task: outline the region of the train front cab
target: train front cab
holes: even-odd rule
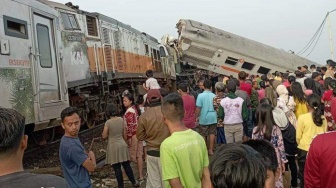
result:
[[[56,12],[51,8],[34,0],[16,1],[4,0],[0,9],[1,20],[0,23],[0,39],[1,43],[0,66],[0,72],[2,76],[0,88],[4,94],[0,100],[0,106],[17,110],[26,117],[26,124],[31,125],[33,130],[36,131],[60,125],[60,113],[64,108],[68,106],[66,85],[62,71],[57,42],[59,34],[56,28],[58,27]]]

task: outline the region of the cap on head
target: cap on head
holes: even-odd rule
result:
[[[156,102],[161,101],[161,94],[159,89],[152,89],[148,91],[147,96],[147,100],[150,102]]]

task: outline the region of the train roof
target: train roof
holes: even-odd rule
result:
[[[97,14],[100,20],[106,21],[106,22],[114,24],[119,26],[123,28],[133,32],[136,33],[140,34],[140,35],[142,34],[143,35],[150,40],[155,42],[158,43],[159,43],[157,39],[148,34],[144,32],[142,32],[134,28],[127,24],[124,24],[124,23],[117,20],[113,18],[107,16],[103,14],[97,13],[96,12],[93,14]]]
[[[268,45],[249,39],[245,38],[229,32],[207,25],[197,21],[185,19],[181,19],[177,24],[177,28],[180,29],[184,28],[186,29],[184,33],[182,31],[182,36],[188,33],[191,38],[191,36],[195,37],[199,35],[204,37],[197,37],[203,44],[211,46],[216,46],[217,48],[235,52],[247,55],[252,54],[262,61],[271,63],[275,65],[280,62],[288,62],[283,66],[289,69],[296,64],[303,64],[307,65],[316,64],[316,63],[312,61],[302,57]]]
[[[98,17],[98,19],[104,21],[121,27],[125,29],[143,36],[150,40],[154,42],[159,43],[157,39],[154,37],[144,32],[142,32],[134,28],[129,25],[119,21],[113,18],[107,16],[103,14],[95,12],[90,12],[78,9],[74,9],[64,4],[47,0],[36,0],[38,1],[53,8],[63,9],[68,11],[77,12],[80,14],[85,14]]]
[[[36,0],[38,1],[49,6],[53,8],[63,9],[68,11],[77,12],[77,10],[75,9],[73,9],[68,6],[67,6],[64,4],[52,1],[46,0]]]
[[[48,13],[56,16],[57,15],[57,11],[51,8],[51,7],[44,3],[40,2],[40,0],[15,0],[15,2],[31,7],[36,9],[40,11],[46,12]]]

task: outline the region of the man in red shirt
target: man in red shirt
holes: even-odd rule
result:
[[[305,166],[304,175],[304,182],[305,188],[324,188],[335,187],[336,183],[336,177],[335,179],[336,171],[336,146],[334,143],[336,139],[336,132],[328,132],[328,133],[317,135],[313,140],[310,146],[307,157]]]
[[[251,96],[252,89],[252,85],[248,83],[245,82],[247,77],[247,73],[244,71],[240,71],[242,72],[239,72],[238,76],[240,84],[240,90],[242,90],[246,92],[247,92],[248,95]]]
[[[196,106],[195,98],[187,93],[188,89],[187,85],[185,83],[181,83],[178,87],[178,92],[181,96],[182,97],[185,114],[184,115],[183,121],[186,127],[191,129],[195,129],[196,126],[195,121],[196,123],[196,118],[195,114]]]

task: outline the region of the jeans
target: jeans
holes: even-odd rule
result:
[[[301,187],[304,187],[304,169],[306,160],[307,152],[308,151],[303,151],[305,150],[298,149],[298,158],[299,174],[299,178],[301,183]]]
[[[286,156],[288,161],[288,163],[286,163],[286,171],[290,170],[291,174],[291,186],[293,187],[297,187],[297,176],[298,176],[297,172],[297,168],[295,160],[295,156]]]
[[[132,169],[129,161],[125,161],[125,162],[113,164],[112,167],[114,169],[116,177],[118,184],[118,188],[124,188],[124,184],[123,177],[122,173],[121,166],[122,165],[128,177],[132,184],[135,184],[136,182],[136,181],[134,177]]]

